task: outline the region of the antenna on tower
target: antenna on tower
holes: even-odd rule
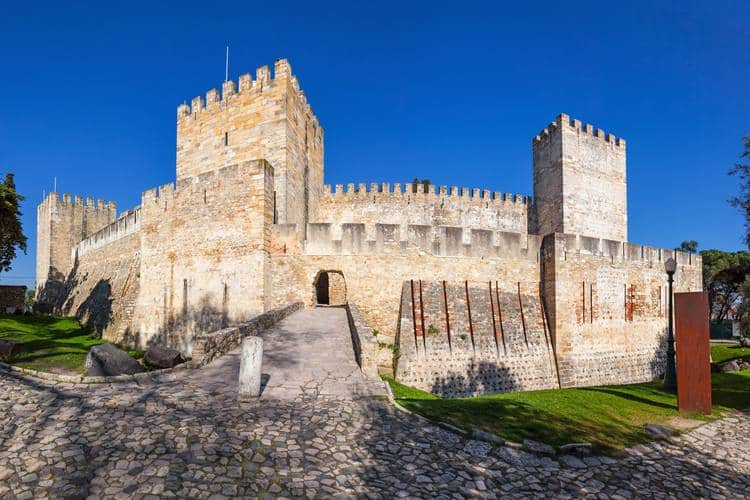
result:
[[[229,56],[229,45],[227,45],[226,48],[225,70],[225,82],[228,81],[228,76]]]
[[[57,176],[53,177],[53,192],[57,192],[57,181],[56,177]]]

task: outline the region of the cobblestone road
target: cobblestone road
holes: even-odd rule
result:
[[[229,497],[233,496],[376,497],[563,497],[741,497],[750,495],[750,415],[740,415],[705,425],[671,443],[662,442],[634,448],[623,458],[589,457],[582,461],[572,458],[540,458],[518,450],[469,441],[396,410],[385,401],[365,397],[355,375],[323,376],[318,387],[302,377],[292,384],[275,383],[272,370],[266,394],[257,402],[238,405],[236,395],[236,357],[228,356],[200,371],[176,372],[144,385],[71,386],[47,385],[0,371],[0,497],[21,498],[58,497]],[[270,348],[275,334],[291,335],[301,323],[313,328],[321,313],[303,311],[286,320],[266,339]],[[292,358],[283,366],[292,371]]]

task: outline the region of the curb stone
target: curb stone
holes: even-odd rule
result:
[[[181,370],[190,369],[189,363],[183,363],[172,368],[139,373],[132,375],[104,376],[90,376],[76,375],[58,374],[30,369],[16,366],[0,362],[0,370],[11,372],[41,380],[54,383],[83,385],[116,383],[135,382],[150,380],[153,381],[155,375],[160,375],[170,373]]]

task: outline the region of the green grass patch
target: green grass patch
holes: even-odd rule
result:
[[[528,438],[556,445],[575,442],[590,442],[598,452],[607,453],[651,440],[642,428],[644,423],[656,423],[680,429],[687,420],[695,423],[716,418],[725,413],[750,407],[750,371],[713,375],[714,414],[710,416],[680,414],[677,409],[676,394],[662,390],[660,382],[626,385],[562,389],[491,395],[472,398],[445,399],[417,389],[400,384],[390,377],[383,377],[388,381],[399,404],[434,421],[441,421],[463,428],[478,428],[518,442]]]
[[[720,343],[711,343],[711,358],[714,363],[724,363],[736,359],[741,359],[750,362],[750,348],[742,347],[738,344]]]
[[[0,338],[19,340],[24,343],[24,351],[10,361],[13,365],[44,371],[59,373],[82,373],[84,361],[89,349],[93,346],[105,343],[102,339],[80,324],[76,318],[9,315],[0,315]]]

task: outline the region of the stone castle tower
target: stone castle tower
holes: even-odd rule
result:
[[[177,107],[176,181],[142,192],[141,204],[115,217],[115,205],[48,196],[39,207],[37,274],[41,301],[64,314],[76,314],[109,340],[139,348],[163,342],[191,354],[198,337],[204,347],[213,332],[245,322],[262,312],[294,302],[354,304],[379,335],[359,358],[391,366],[400,381],[450,395],[468,391],[481,392],[648,380],[658,371],[663,355],[666,291],[663,261],[673,255],[679,263],[677,290],[701,290],[700,257],[627,242],[626,141],[562,114],[532,140],[534,197],[475,188],[413,185],[409,182],[324,185],[324,133],[287,61],[278,59],[271,70],[267,65],[207,93]],[[468,376],[477,378],[460,391],[452,381]],[[387,346],[398,346],[398,357]]]
[[[273,78],[267,65],[257,69],[255,81],[248,73],[240,77],[238,90],[233,81],[223,82],[221,95],[216,89],[209,90],[204,101],[202,96],[194,97],[191,106],[184,104],[177,108],[177,145],[176,178],[178,186],[184,180],[224,167],[252,160],[265,159],[274,167],[275,221],[282,224],[293,223],[304,227],[309,219],[309,214],[316,210],[323,181],[323,132],[286,60],[279,60],[275,62]]]
[[[624,140],[576,120],[571,121],[569,115],[561,114],[532,141],[534,173],[534,192],[537,225],[536,232],[542,235],[558,232],[594,236],[617,241],[627,241],[626,145]]]
[[[46,292],[42,300],[57,301],[63,292],[63,285],[74,264],[71,252],[78,243],[113,222],[116,216],[116,204],[87,198],[84,205],[83,197],[65,194],[59,197],[57,193],[52,193],[37,207],[37,251],[36,262],[37,290]]]

